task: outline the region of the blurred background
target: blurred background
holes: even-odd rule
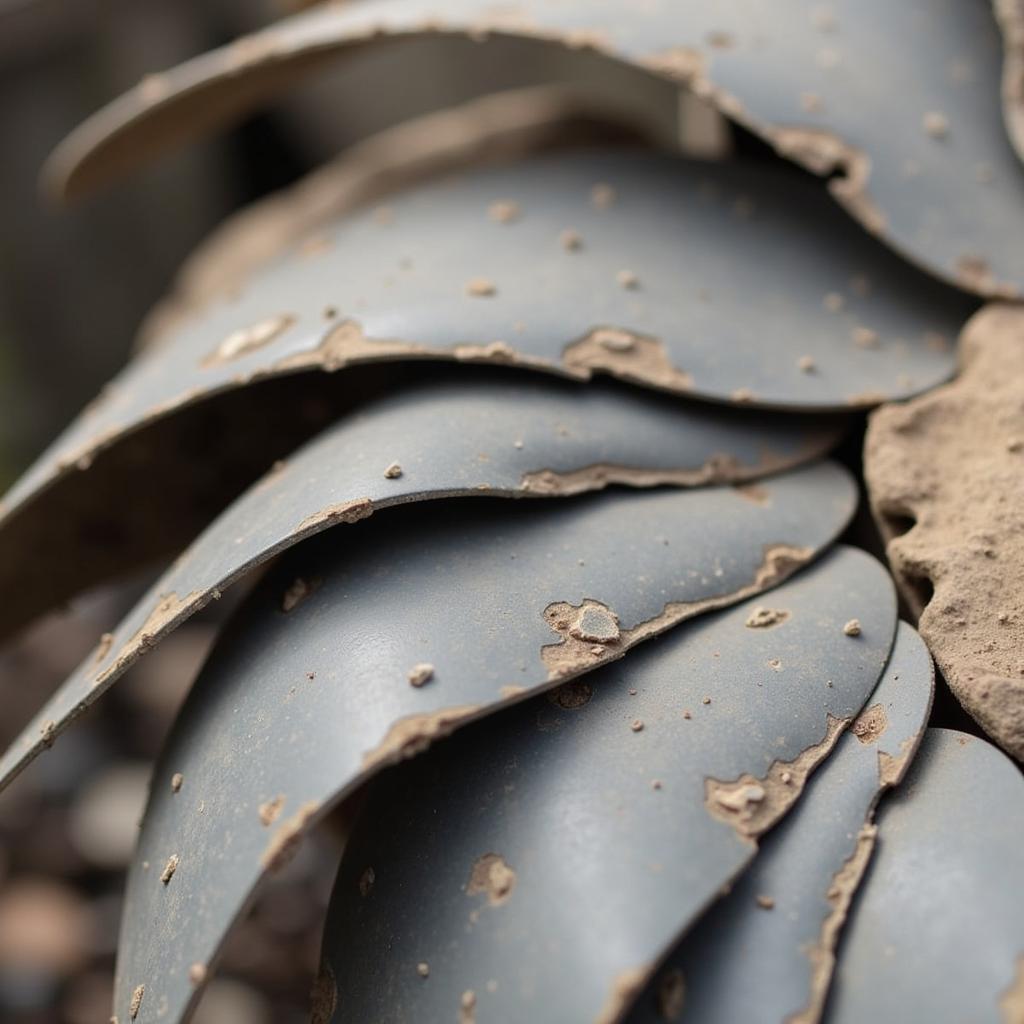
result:
[[[286,12],[271,0],[0,0],[0,408],[0,493],[27,466],[128,358],[136,330],[190,249],[232,210],[298,177],[334,150],[334,141],[317,137],[316,125],[285,110],[259,117],[144,170],[116,188],[64,210],[47,204],[40,196],[37,174],[53,146],[87,116],[149,74],[228,41]],[[8,1024],[100,1024],[108,1020],[123,878],[144,804],[149,767],[214,632],[205,619],[182,628],[101,710],[72,732],[60,760],[41,759],[0,802],[0,1020]],[[338,854],[322,836],[311,844],[243,925],[197,1018],[207,1024],[258,1024],[308,1020],[306,981],[318,958],[320,924],[329,885]],[[0,656],[0,743],[7,745],[38,703],[70,671],[138,595],[146,579],[83,599],[37,626]]]

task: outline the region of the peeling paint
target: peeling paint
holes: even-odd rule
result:
[[[307,827],[320,808],[320,804],[315,801],[306,801],[294,815],[279,826],[272,837],[261,858],[261,864],[268,872],[276,872],[286,865],[295,855],[304,836]]]
[[[304,518],[295,528],[294,535],[298,535],[327,528],[339,524],[353,524],[369,517],[374,511],[374,503],[370,498],[364,497],[330,505],[318,512]]]
[[[594,1020],[594,1024],[616,1024],[642,990],[650,973],[650,967],[640,967],[621,972],[614,980],[604,1005],[598,1015]]]
[[[811,983],[808,1003],[803,1010],[787,1018],[786,1024],[817,1024],[823,1013],[834,968],[836,945],[851,904],[872,855],[878,832],[878,827],[870,823],[864,825],[858,833],[855,850],[836,873],[826,894],[831,910],[823,922],[817,943],[806,950],[811,963]]]
[[[520,486],[522,490],[532,494],[548,496],[569,496],[601,489],[611,485],[624,485],[642,488],[662,485],[691,486],[728,483],[772,472],[771,466],[763,462],[755,466],[743,466],[731,455],[717,454],[710,457],[702,466],[691,469],[672,469],[652,470],[602,463],[595,464],[576,470],[561,472],[546,469],[523,474]]]
[[[281,315],[264,320],[245,328],[234,331],[229,335],[210,353],[202,359],[200,365],[205,368],[221,365],[251,353],[270,344],[281,336],[296,322],[296,318],[290,315]]]
[[[393,724],[378,745],[363,756],[362,765],[364,771],[415,756],[428,748],[432,742],[448,734],[454,727],[480,711],[480,704],[455,706],[435,712],[404,717]]]
[[[863,745],[871,745],[878,741],[889,725],[884,706],[880,704],[875,704],[860,713],[851,725],[851,732]]]
[[[633,645],[699,614],[729,605],[759,592],[789,576],[813,556],[813,549],[774,544],[766,548],[763,560],[751,583],[728,594],[693,602],[669,602],[658,616],[629,629],[619,630],[617,637],[602,642],[602,650],[595,653],[592,640],[582,639],[573,633],[572,626],[581,609],[602,609],[609,615],[615,614],[599,601],[588,599],[578,608],[562,601],[546,606],[543,615],[551,628],[562,637],[561,642],[544,646],[540,652],[550,680],[565,678],[604,662],[620,657]]]
[[[674,366],[663,343],[658,339],[641,335],[619,327],[598,327],[563,349],[562,363],[566,370],[578,376],[589,377],[595,371],[603,371],[624,380],[659,388],[677,393],[685,393],[693,389],[693,379],[690,374]]]
[[[754,839],[772,827],[799,797],[810,774],[828,756],[844,728],[850,724],[850,719],[844,719],[828,714],[825,734],[822,740],[805,750],[790,762],[774,761],[763,779],[746,773],[731,783],[709,778],[705,780],[705,806],[711,816],[733,827],[742,838]]]

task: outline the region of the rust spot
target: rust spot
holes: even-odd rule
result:
[[[133,991],[130,998],[129,1007],[129,1015],[131,1020],[135,1020],[138,1015],[145,993],[145,984],[139,984]]]
[[[261,823],[264,827],[268,827],[276,821],[285,803],[285,797],[281,794],[272,799],[260,804],[258,808],[258,815]]]
[[[393,723],[379,744],[364,755],[362,763],[364,770],[381,765],[391,763],[414,756],[426,750],[433,741],[448,734],[461,722],[480,711],[480,705],[460,705],[430,713],[404,717]]]
[[[516,873],[499,854],[489,853],[483,855],[474,863],[466,889],[467,896],[486,894],[490,906],[500,906],[508,901],[514,889],[517,879]]]
[[[811,964],[811,979],[808,1003],[803,1010],[786,1018],[786,1024],[816,1024],[822,1016],[835,963],[835,947],[854,895],[859,885],[872,854],[877,834],[877,827],[866,823],[858,834],[855,850],[834,875],[826,894],[831,909],[823,922],[817,941],[805,949]]]
[[[293,858],[298,849],[308,824],[318,811],[320,804],[316,801],[308,801],[302,805],[296,813],[278,827],[261,857],[261,864],[267,871],[274,872],[279,870]]]
[[[657,1004],[660,1017],[664,1020],[670,1022],[676,1021],[681,1017],[685,1003],[685,978],[680,968],[675,967],[666,971],[659,980],[657,991]]]
[[[202,359],[200,365],[204,368],[218,366],[264,347],[275,340],[295,323],[295,317],[288,315],[282,315],[269,318],[245,328],[232,332],[219,344],[217,348]]]
[[[562,352],[562,364],[571,373],[588,378],[596,371],[602,371],[627,380],[676,392],[691,391],[693,384],[692,376],[674,366],[661,340],[617,327],[608,326],[595,328],[578,340],[569,344]]]
[[[336,979],[333,970],[326,959],[322,959],[311,993],[311,1024],[329,1024],[333,1018],[337,1007],[338,996]]]
[[[173,877],[180,862],[180,858],[178,854],[172,854],[167,861],[160,876],[160,882],[166,887]]]
[[[642,967],[621,972],[615,977],[601,1010],[592,1024],[616,1024],[642,990],[650,972],[650,968]]]
[[[790,612],[782,609],[774,609],[761,606],[756,606],[745,621],[745,627],[756,629],[770,628],[785,622],[790,618]]]
[[[797,799],[812,771],[831,751],[843,729],[849,724],[849,719],[841,719],[829,714],[823,739],[805,750],[790,762],[774,761],[763,779],[746,773],[730,783],[709,778],[705,780],[705,806],[711,816],[732,826],[741,838],[754,839],[776,823]]]
[[[373,503],[370,498],[364,497],[328,506],[320,511],[304,518],[294,530],[292,534],[297,535],[333,526],[339,523],[352,524],[367,518],[374,513]]]
[[[852,734],[863,744],[870,745],[876,742],[886,730],[888,723],[884,707],[880,704],[875,704],[861,712],[851,725]]]

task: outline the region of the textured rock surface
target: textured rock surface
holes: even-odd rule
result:
[[[1024,593],[1021,588],[1024,560],[1024,307],[997,303],[986,308],[969,323],[962,340],[962,374],[957,381],[909,404],[883,407],[872,416],[865,447],[865,469],[873,510],[885,537],[890,563],[910,604],[920,615],[920,630],[956,697],[984,729],[1017,759],[1024,760]]]

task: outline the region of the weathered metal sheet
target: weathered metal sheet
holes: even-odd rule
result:
[[[862,406],[915,393],[947,378],[955,367],[951,340],[974,305],[903,264],[848,222],[824,197],[781,168],[692,163],[647,154],[608,153],[539,159],[417,189],[392,203],[390,226],[368,211],[323,228],[324,249],[304,258],[291,253],[259,273],[237,300],[216,305],[138,358],[12,489],[6,500],[0,563],[9,574],[0,593],[20,591],[12,609],[32,603],[20,589],[39,569],[18,559],[19,552],[48,546],[37,522],[45,505],[32,501],[58,481],[93,495],[89,474],[99,472],[104,450],[176,418],[199,418],[216,401],[245,401],[238,389],[305,370],[331,370],[369,361],[437,358],[521,365],[582,378],[600,372],[694,396],[808,409]],[[124,466],[137,490],[160,490],[166,459],[145,450]],[[69,492],[54,490],[50,499],[61,532],[81,545],[66,516]],[[520,211],[513,223],[492,222],[487,213],[503,199]],[[592,201],[592,188],[601,182],[614,187],[617,199],[607,209]],[[253,388],[249,402],[274,404],[273,395]],[[582,248],[563,248],[566,229]],[[158,502],[146,529],[159,529]],[[184,490],[176,474],[162,489]],[[74,547],[61,562],[75,566]]]
[[[309,536],[336,524],[353,523],[392,505],[455,496],[545,497],[570,495],[616,483],[632,485],[738,483],[812,459],[837,438],[834,425],[821,424],[814,433],[785,417],[768,420],[754,432],[750,419],[727,410],[675,403],[606,386],[583,390],[544,380],[503,382],[491,378],[468,388],[466,380],[407,389],[377,402],[331,428],[264,479],[219,517],[147,592],[117,628],[48,701],[0,762],[0,785],[54,739],[66,724],[96,699],[146,650],[254,567]],[[826,511],[814,537],[836,525],[836,515]],[[849,490],[844,482],[836,492],[849,512]],[[766,508],[760,515],[766,528],[774,513]],[[722,551],[733,550],[728,538]]]
[[[333,1022],[456,1020],[462,993],[473,992],[481,1021],[617,1021],[678,934],[755,855],[754,838],[789,809],[802,789],[809,769],[830,751],[838,726],[854,716],[879,679],[897,622],[891,583],[880,565],[861,551],[843,547],[766,597],[777,622],[755,600],[694,622],[594,676],[462,733],[410,768],[386,775],[373,788],[345,852],[329,914],[321,987],[336,1004]],[[858,638],[842,631],[854,612],[866,611]]]
[[[1002,90],[1003,43],[990,4],[957,0],[838,0],[814,7],[749,0],[727,3],[636,4],[630,0],[525,0],[509,9],[478,0],[377,0],[372,4],[319,8],[191,61],[159,78],[159,90],[141,88],[108,106],[73,135],[58,152],[51,169],[55,187],[71,194],[133,163],[132,148],[138,141],[148,155],[162,135],[165,145],[240,113],[341,52],[385,45],[383,38],[426,32],[532,37],[572,49],[588,46],[693,87],[735,121],[758,133],[779,151],[819,174],[830,175],[833,195],[866,226],[919,264],[984,295],[1019,295],[1024,289],[1024,173],[1004,125]],[[1007,32],[1006,123],[1016,125],[1020,116],[1019,49]],[[1004,26],[1020,25],[1019,7],[1002,0]]]
[[[867,1020],[948,1022],[963,1021],[1015,1024],[1024,1017],[1024,888],[1020,883],[1021,851],[1024,847],[1024,781],[1018,768],[994,747],[977,738],[950,730],[930,729],[902,787],[884,802],[879,813],[879,845],[853,906],[844,936],[825,1018],[831,1024],[853,1024]]]
[[[688,617],[749,596],[806,560],[840,528],[854,499],[849,479],[835,466],[822,464],[759,483],[754,495],[728,488],[613,495],[547,504],[459,501],[396,510],[351,528],[355,544],[336,530],[298,546],[260,586],[199,678],[155,771],[153,788],[128,889],[116,1010],[122,1016],[134,990],[145,984],[144,1012],[176,1021],[194,997],[189,965],[210,964],[232,921],[266,871],[280,862],[307,827],[375,770],[409,756],[472,718],[618,658],[630,647]],[[846,617],[864,612],[875,633],[888,644],[892,598],[883,581],[856,602],[847,597]],[[813,736],[770,747],[763,760],[740,762],[762,774],[773,757],[797,756],[826,729],[824,711],[816,703]],[[863,697],[821,683],[821,705],[850,715]],[[880,668],[876,642],[866,630],[863,642],[848,638],[851,658],[865,651],[865,677]],[[778,657],[817,661],[819,652],[802,648]],[[307,596],[285,614],[281,603],[298,588]],[[174,856],[174,877],[165,885],[158,876]],[[732,704],[723,693],[720,714],[730,714]],[[788,543],[797,535],[802,555]]]
[[[901,623],[893,651],[882,678],[853,725],[841,736],[822,770],[815,775],[795,810],[764,839],[756,859],[723,899],[711,907],[663,963],[627,1018],[630,1024],[654,1024],[674,1019],[727,1024],[811,1024],[821,1019],[833,969],[836,942],[874,847],[877,829],[873,822],[875,805],[883,791],[899,783],[915,752],[931,707],[935,672],[927,648],[911,627]],[[678,1006],[682,1011],[676,1016],[666,1012]]]
[[[1024,489],[1024,306],[1000,303],[988,305],[972,319],[963,334],[961,374],[955,382],[908,404],[887,406],[871,418],[864,451],[864,467],[872,508],[886,542],[891,567],[911,607],[920,616],[919,627],[954,695],[995,741],[1020,761],[1024,761],[1024,592],[1024,531],[1021,524]]]

